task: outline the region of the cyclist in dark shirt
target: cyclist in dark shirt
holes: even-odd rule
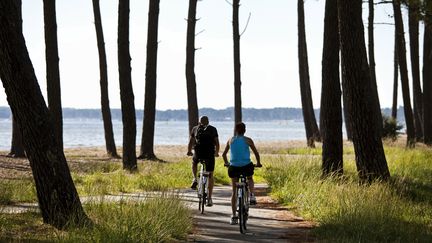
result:
[[[210,172],[209,179],[209,186],[208,184],[209,193],[207,202],[207,206],[213,206],[212,197],[213,186],[214,182],[213,173],[215,165],[215,157],[218,157],[219,151],[219,142],[217,129],[209,124],[209,120],[207,116],[202,116],[197,126],[193,127],[190,133],[190,137],[188,145],[188,149],[187,156],[193,156],[192,162],[192,166],[193,180],[191,187],[192,189],[196,189],[198,183],[197,180],[197,164],[201,161],[206,163],[206,171]],[[192,148],[195,151],[192,154]]]

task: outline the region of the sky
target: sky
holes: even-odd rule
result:
[[[297,38],[297,0],[242,0],[240,10],[240,30],[244,29],[250,13],[251,17],[248,26],[241,38],[242,106],[250,108],[301,107],[298,71]],[[92,4],[90,0],[56,0],[62,103],[63,107],[86,108],[100,108],[99,66]],[[232,27],[232,7],[224,0],[203,0],[198,2],[196,32],[204,31],[196,36],[196,64],[195,69],[197,81],[198,106],[220,109],[234,106],[234,81]],[[162,0],[160,5],[157,80],[157,97],[156,108],[160,110],[187,108],[185,68],[186,34],[188,4],[188,0]],[[144,103],[148,1],[138,0],[130,0],[130,47],[133,85],[136,109],[143,109]],[[321,83],[321,61],[323,40],[324,0],[305,0],[306,35],[308,47],[310,74],[314,108],[318,108],[320,103]],[[23,0],[23,30],[29,52],[42,92],[46,98],[45,53],[42,0]],[[378,89],[382,107],[391,107],[392,101],[394,26],[380,24],[375,26],[375,48]],[[103,0],[100,2],[107,55],[109,91],[111,108],[120,108],[120,102],[117,57],[117,15],[118,1]],[[390,5],[379,5],[376,9],[376,23],[392,23],[393,19],[388,16],[394,14]],[[0,92],[0,106],[8,106],[4,92]],[[367,4],[363,10],[363,19],[367,28]],[[408,19],[404,11],[405,27]],[[399,89],[399,105],[402,101]],[[422,30],[420,40],[424,39]]]

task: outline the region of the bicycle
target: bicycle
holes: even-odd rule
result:
[[[247,222],[249,214],[249,189],[247,177],[242,173],[241,172],[239,179],[241,181],[236,183],[237,193],[237,208],[238,216],[240,231],[243,234],[245,234],[247,229]],[[262,166],[258,166],[254,165],[255,168],[258,168]]]
[[[197,193],[199,202],[199,206],[198,210],[203,214],[204,213],[204,209],[208,198],[207,199],[208,193],[208,181],[210,173],[211,172],[206,171],[206,164],[204,161],[200,161],[201,167],[199,174],[198,187]]]

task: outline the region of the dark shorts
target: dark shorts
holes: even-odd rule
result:
[[[206,171],[211,172],[213,172],[215,167],[215,157],[205,158],[207,159],[197,158],[195,155],[193,158],[193,163],[198,164],[196,163],[202,162],[206,164]]]
[[[247,165],[242,167],[229,166],[228,169],[228,174],[230,178],[239,178],[241,173],[242,174],[243,174],[247,177],[252,176],[254,173],[254,167],[253,163],[251,163]]]

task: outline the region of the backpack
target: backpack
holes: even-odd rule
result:
[[[198,158],[208,158],[214,155],[214,147],[213,140],[212,136],[205,130],[209,127],[207,126],[199,125],[199,126],[196,131],[195,136],[195,145],[194,149],[196,154]]]

